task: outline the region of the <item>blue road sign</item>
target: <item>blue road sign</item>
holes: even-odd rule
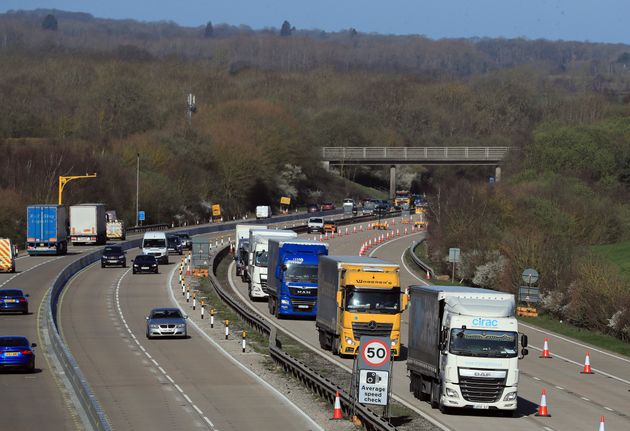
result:
[[[145,212],[143,211],[138,211],[138,220],[140,221],[144,221],[145,219]]]

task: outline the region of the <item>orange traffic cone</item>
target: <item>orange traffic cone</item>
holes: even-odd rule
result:
[[[584,364],[583,371],[581,371],[581,374],[594,374],[591,369],[589,352],[586,352],[585,362]]]
[[[548,412],[547,406],[546,395],[546,390],[542,388],[541,400],[540,405],[538,409],[538,411],[535,416],[545,417],[549,417],[551,416]]]
[[[340,397],[339,391],[336,391],[336,392],[333,415],[332,420],[336,420],[343,419],[343,413],[341,408]]]
[[[599,431],[605,431],[605,429],[604,416],[601,416],[600,419]]]
[[[549,351],[548,342],[548,337],[545,337],[544,340],[543,350],[541,356],[540,354],[539,358],[551,359],[552,358]]]

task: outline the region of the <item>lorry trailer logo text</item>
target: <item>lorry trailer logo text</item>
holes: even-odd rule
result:
[[[475,318],[472,322],[473,326],[490,327],[497,327],[498,325],[498,320],[494,319]]]

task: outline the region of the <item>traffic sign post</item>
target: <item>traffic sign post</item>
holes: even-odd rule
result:
[[[362,404],[379,405],[384,407],[384,416],[389,417],[389,400],[391,396],[392,367],[391,344],[391,339],[388,337],[383,337],[361,336],[359,351],[354,362],[352,379],[354,391],[354,399]]]
[[[452,263],[452,276],[451,281],[454,282],[455,266],[457,262],[458,264],[461,260],[461,256],[460,249],[458,248],[449,248],[449,254],[448,261]]]

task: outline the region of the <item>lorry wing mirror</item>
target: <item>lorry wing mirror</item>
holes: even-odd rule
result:
[[[283,264],[281,267],[281,269],[283,272],[287,270],[287,265]]]
[[[528,349],[524,348],[521,351],[521,359],[528,355]]]
[[[521,334],[521,344],[524,348],[528,346],[528,338],[526,334]]]
[[[406,293],[402,293],[402,297],[401,304],[402,304],[401,311],[403,311],[407,309],[409,301],[409,295]]]

